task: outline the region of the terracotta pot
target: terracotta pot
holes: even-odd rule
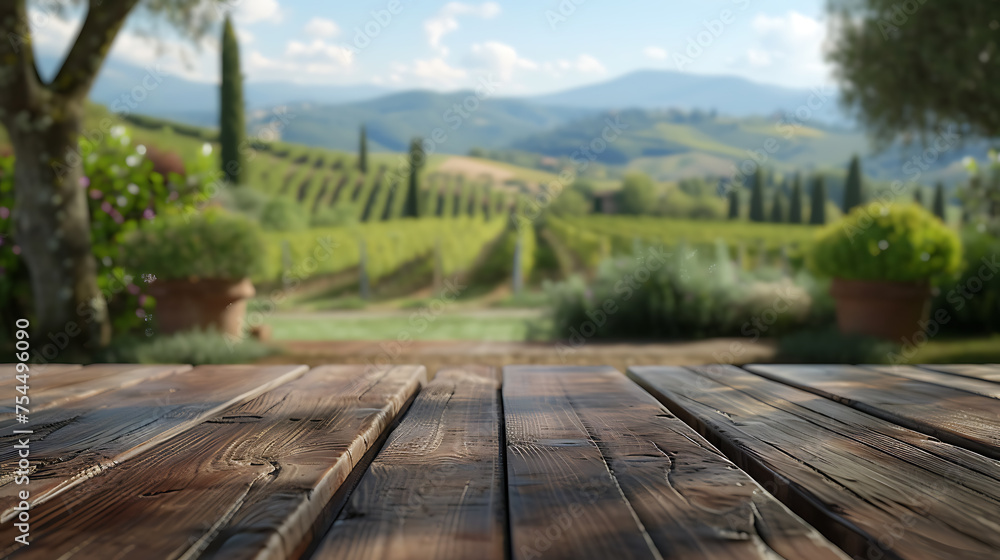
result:
[[[899,342],[911,340],[915,334],[921,332],[929,316],[931,292],[929,282],[898,282],[849,280],[834,278],[830,291],[836,302],[837,321],[840,332],[846,334],[862,334]]]
[[[188,280],[184,279],[154,281],[149,288],[149,294],[156,298],[157,305],[154,312],[154,316],[162,333],[167,334],[198,328],[204,329],[212,327],[222,333],[240,337],[246,312],[246,300],[255,295],[255,290],[249,278],[236,281],[217,279]]]

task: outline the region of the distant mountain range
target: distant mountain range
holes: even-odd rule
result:
[[[372,85],[328,86],[249,82],[245,86],[250,131],[271,120],[271,108],[282,106],[290,119],[280,132],[286,141],[346,151],[356,151],[360,124],[366,124],[372,151],[404,151],[411,137],[431,138],[435,152],[465,154],[472,148],[521,150],[554,156],[568,156],[600,135],[604,120],[613,114],[629,123],[630,129],[601,155],[601,163],[641,169],[661,178],[720,173],[745,160],[769,138],[777,139],[782,149],[768,157],[768,165],[781,169],[842,167],[853,153],[871,154],[866,138],[841,114],[836,91],[784,88],[730,76],[697,75],[666,71],[640,71],[599,83],[541,96],[477,98],[473,92],[394,91]],[[165,75],[152,88],[141,88],[148,70],[112,61],[103,70],[90,97],[117,112],[123,110],[204,126],[215,126],[218,109],[218,86]],[[972,142],[937,159],[919,180],[953,179],[962,175],[959,161],[964,155],[986,153],[981,143]],[[866,158],[866,173],[878,178],[911,179],[903,165],[909,153],[897,148]],[[801,123],[792,137],[775,125],[780,121]]]

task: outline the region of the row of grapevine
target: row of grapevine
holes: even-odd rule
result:
[[[637,246],[658,245],[670,248],[681,243],[699,249],[713,249],[718,240],[724,241],[731,249],[733,255],[762,261],[782,257],[791,257],[794,261],[811,242],[817,230],[816,226],[785,224],[683,220],[648,217],[594,215],[586,217],[547,218],[546,226],[590,267],[608,253],[625,254],[634,252]]]
[[[384,164],[363,174],[358,168],[354,157],[344,154],[334,154],[325,150],[300,147],[292,147],[277,153],[258,152],[250,165],[247,182],[253,187],[271,195],[287,196],[299,202],[311,214],[330,208],[351,204],[360,221],[374,221],[395,219],[401,215],[405,200],[405,181]],[[490,189],[491,181],[486,178],[471,180],[459,175],[433,172],[425,174],[422,205],[427,215],[441,217],[477,216],[488,212],[491,216],[504,205],[503,193]]]
[[[266,238],[266,267],[255,280],[262,281],[277,281],[285,274],[297,279],[342,272],[358,266],[361,258],[361,244],[365,245],[368,277],[374,282],[394,272],[407,263],[432,255],[436,246],[440,247],[443,272],[450,275],[471,265],[486,245],[501,234],[507,222],[501,220],[486,220],[463,217],[456,219],[439,219],[431,218],[416,220],[401,219],[390,222],[371,222],[352,227],[315,229],[305,231],[268,234]]]

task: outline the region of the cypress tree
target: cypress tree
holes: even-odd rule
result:
[[[739,218],[740,209],[739,206],[739,192],[734,188],[730,190],[728,197],[729,203],[728,218],[734,220]]]
[[[409,176],[407,193],[402,216],[405,218],[419,218],[419,182],[418,175],[424,163],[424,155],[422,147],[422,140],[419,138],[415,138],[410,142],[409,153]]]
[[[239,147],[246,137],[245,129],[242,78],[240,67],[239,44],[228,14],[223,27],[221,65],[220,111],[219,134],[222,170],[227,181],[231,184],[237,185],[242,184],[245,169],[245,163]]]
[[[802,188],[800,175],[797,172],[793,180],[789,213],[789,222],[795,224],[800,224],[803,222],[802,215]]]
[[[756,222],[764,222],[765,219],[763,173],[759,166],[754,175],[750,203],[750,220]]]
[[[814,184],[811,194],[811,201],[810,224],[818,225],[822,225],[826,223],[826,205],[827,199],[825,183],[824,179],[822,175],[818,175],[814,180]]]
[[[946,208],[943,184],[938,182],[935,187],[935,191],[933,203],[933,213],[944,222],[945,219],[945,208]]]
[[[775,195],[772,206],[772,210],[770,220],[773,223],[783,223],[785,220],[784,199],[784,195],[780,192]]]
[[[845,185],[843,209],[846,214],[852,209],[863,204],[864,202],[860,164],[858,156],[854,155],[851,160]]]
[[[367,142],[366,128],[363,124],[360,129],[359,153],[358,162],[359,170],[363,173],[368,173]]]
[[[919,185],[915,187],[914,194],[914,202],[922,207],[925,207],[925,205],[923,189]]]

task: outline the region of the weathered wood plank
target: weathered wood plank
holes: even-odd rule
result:
[[[354,366],[327,366],[313,369],[297,379],[223,411],[174,438],[144,452],[32,510],[32,545],[4,550],[15,558],[71,558],[75,560],[117,558],[293,558],[301,555],[317,533],[326,529],[335,514],[326,508],[356,465],[375,445],[418,390],[425,376],[423,366],[402,366],[384,370]],[[5,546],[14,537],[9,527],[0,529]]]
[[[141,365],[119,364],[94,364],[82,368],[68,369],[57,374],[49,373],[39,376],[30,374],[28,394],[30,401],[28,406],[31,415],[53,407],[63,406],[72,401],[91,397],[105,392],[129,387],[144,381],[156,379],[190,369],[190,365]],[[0,399],[13,401],[16,388],[13,383],[0,387]],[[0,413],[0,420],[14,417],[14,410]]]
[[[328,534],[323,539],[312,559],[364,560],[372,558],[421,560],[456,559],[500,560],[505,558],[506,532],[505,490],[501,446],[499,389],[500,379],[497,371],[491,368],[467,367],[441,370],[423,390],[370,466]]]
[[[868,369],[872,369],[886,374],[909,378],[914,380],[959,390],[996,399],[1000,397],[1000,384],[974,378],[905,365],[880,365],[878,366],[862,366]]]
[[[994,364],[951,364],[947,365],[941,364],[935,364],[933,365],[921,365],[920,367],[933,370],[960,376],[970,377],[976,379],[1000,383],[1000,365]]]
[[[31,483],[28,487],[33,507],[158,443],[166,441],[230,406],[240,403],[297,377],[306,370],[305,366],[203,366],[144,382],[109,393],[104,393],[33,414],[28,425],[16,424],[14,420],[0,421],[0,490],[0,522],[10,520],[18,491],[25,488],[13,484],[19,458],[14,446],[23,435],[9,435],[12,429],[26,427],[35,431],[30,436]]]
[[[952,559],[988,559],[1000,556],[1000,463],[824,398],[726,365],[696,368],[632,367],[629,374],[724,452],[765,487],[847,552],[858,558]]]
[[[1000,400],[960,390],[852,366],[764,365],[751,365],[746,368],[757,374],[851,406],[867,413],[924,433],[937,437],[943,441],[969,449],[996,459],[1000,459]]]
[[[841,552],[770,496],[751,479],[639,387],[611,368],[507,367],[504,371],[504,402],[508,441],[508,477],[513,557],[518,558],[769,558],[844,558]]]
[[[29,362],[30,374],[41,376],[52,374],[60,374],[69,371],[82,368],[82,365],[72,364],[34,364]],[[10,363],[4,363],[0,365],[0,379],[6,380],[13,379],[16,374],[16,364]]]

